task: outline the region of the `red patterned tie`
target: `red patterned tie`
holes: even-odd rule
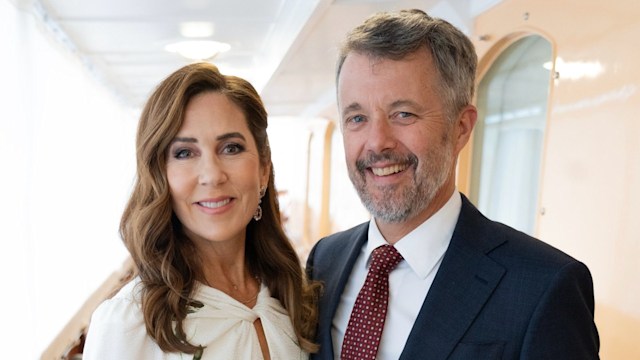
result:
[[[365,282],[356,299],[345,334],[341,351],[341,360],[354,360],[375,359],[377,353],[386,316],[389,293],[389,272],[394,269],[403,258],[392,245],[383,245],[373,250],[370,266]]]

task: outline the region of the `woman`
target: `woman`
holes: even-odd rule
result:
[[[137,178],[134,189],[121,221],[120,233],[137,267],[137,277],[93,313],[83,359],[306,359],[318,347],[312,342],[316,316],[315,304],[316,291],[307,284],[296,253],[282,230],[267,135],[267,114],[255,89],[246,80],[220,74],[214,65],[198,63],[183,67],[164,80],[150,97],[142,113],[137,134]]]

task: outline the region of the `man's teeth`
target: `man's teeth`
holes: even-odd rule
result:
[[[199,202],[200,205],[204,207],[211,208],[218,208],[223,206],[227,204],[232,200],[230,199],[229,198],[222,201],[216,202]]]
[[[386,176],[392,174],[397,173],[406,169],[407,165],[402,164],[398,164],[394,165],[382,168],[374,168],[376,167],[371,168],[372,172],[377,176]]]

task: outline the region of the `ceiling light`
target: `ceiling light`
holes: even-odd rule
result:
[[[204,38],[213,36],[214,32],[214,24],[210,22],[189,21],[191,22],[184,22],[180,23],[180,31],[181,35],[187,38]]]
[[[214,58],[218,54],[229,50],[231,46],[228,44],[210,40],[189,40],[187,41],[183,41],[166,45],[165,50],[169,52],[177,53],[186,58],[193,60],[206,60]]]

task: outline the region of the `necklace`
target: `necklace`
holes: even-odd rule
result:
[[[258,276],[254,276],[255,279],[257,283],[257,290],[255,294],[249,298],[245,300],[240,299],[236,297],[236,293],[239,289],[238,285],[234,283],[230,283],[230,290],[232,291],[227,291],[221,290],[234,299],[244,305],[246,305],[256,300],[260,292],[261,284],[260,278]],[[210,282],[205,280],[206,284],[210,287],[214,287],[215,288]]]
[[[260,291],[260,289],[259,288],[256,292],[256,294],[252,297],[246,300],[242,300],[235,298],[233,299],[235,299],[239,302],[245,305],[257,299],[258,295]]]

